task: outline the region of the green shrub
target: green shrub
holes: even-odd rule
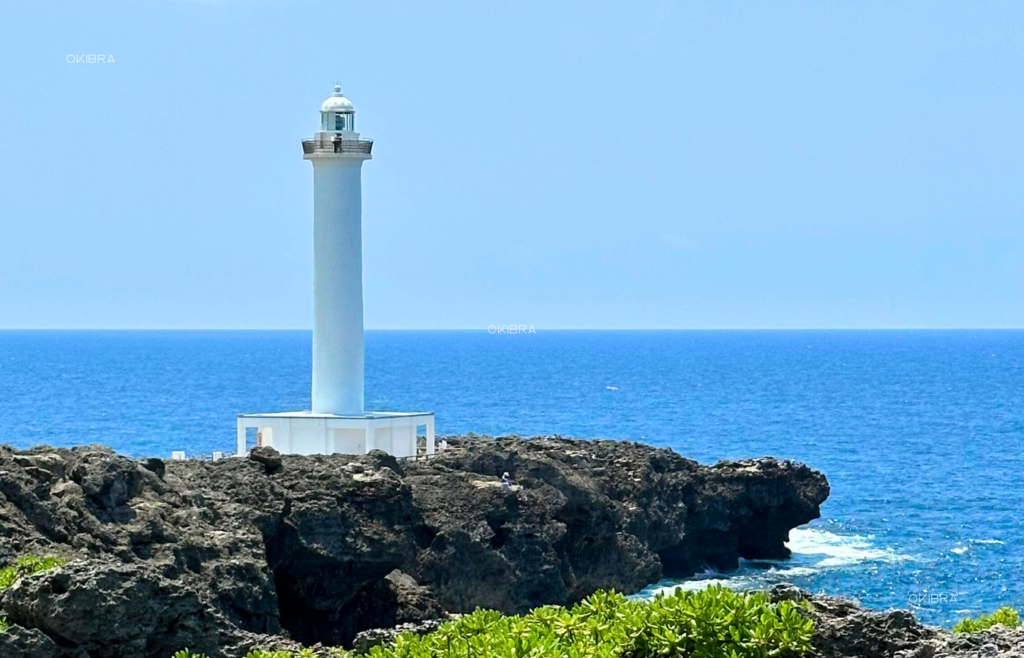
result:
[[[22,577],[65,564],[66,560],[56,557],[43,557],[27,555],[17,559],[14,564],[0,569],[0,591],[7,589]],[[9,628],[9,623],[4,616],[0,614],[0,632]]]
[[[7,589],[22,577],[65,564],[66,560],[56,557],[43,557],[27,555],[17,559],[14,564],[0,569],[0,591]]]
[[[1022,622],[1020,613],[1012,607],[1007,606],[998,609],[991,614],[983,614],[976,618],[965,618],[958,622],[953,629],[953,633],[974,633],[991,627],[995,625],[1000,624],[1010,628],[1016,628],[1021,626]]]
[[[304,648],[295,653],[280,651],[271,651],[259,649],[253,650],[246,654],[246,658],[318,658],[318,656],[311,648]],[[350,653],[333,647],[324,649],[327,655],[333,658],[346,658]],[[187,656],[183,658],[206,658],[194,655],[191,657]]]
[[[245,658],[318,658],[313,649],[305,648],[296,653],[277,651],[271,651],[259,649],[252,650],[247,653]],[[175,653],[173,658],[207,658],[206,654],[191,652],[188,648]]]
[[[547,605],[522,616],[509,616],[483,609],[442,625],[437,631],[425,635],[405,634],[389,645],[372,647],[369,658],[795,658],[809,652],[814,631],[813,622],[802,614],[800,606],[788,601],[772,604],[764,593],[740,593],[718,586],[695,592],[677,591],[649,602],[630,600],[615,592],[598,592],[570,609]],[[315,654],[307,648],[297,654],[253,650],[245,658],[313,658]],[[177,653],[174,658],[206,658],[186,651]],[[351,654],[330,648],[327,655],[345,658]]]
[[[523,616],[504,616],[494,611],[480,610],[449,623],[429,635],[402,635],[393,645],[372,647],[370,658],[475,658],[480,657],[529,658],[648,658],[682,656],[697,658],[778,658],[801,655],[809,651],[814,628],[812,622],[801,614],[799,607],[790,602],[771,604],[764,593],[737,593],[721,586],[695,592],[677,591],[649,602],[633,601],[613,592],[598,592],[571,609],[547,605]]]

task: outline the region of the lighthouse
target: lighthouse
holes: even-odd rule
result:
[[[372,158],[372,141],[364,139],[355,131],[355,109],[337,85],[334,92],[321,106],[321,131],[311,140],[303,141],[304,158],[313,164],[314,211],[313,228],[314,299],[312,397],[312,412],[357,416],[364,412],[364,345],[361,218],[361,172],[363,162]]]
[[[312,138],[302,140],[303,157],[313,165],[313,308],[311,409],[307,411],[243,414],[238,416],[236,441],[239,455],[256,445],[273,447],[283,453],[308,454],[348,453],[361,454],[377,448],[401,457],[434,452],[434,415],[430,412],[366,412],[364,396],[364,348],[361,179],[363,163],[372,158],[373,142],[356,132],[356,111],[337,85],[320,107],[320,129]]]

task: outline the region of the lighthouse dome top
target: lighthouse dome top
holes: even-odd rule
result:
[[[356,114],[353,104],[342,94],[340,86],[334,86],[334,92],[321,104],[320,117],[320,129],[311,140],[302,140],[304,157],[318,161],[323,159],[332,160],[339,158],[353,161],[371,159],[372,141],[361,137],[356,130]]]
[[[350,100],[343,96],[340,86],[336,85],[331,96],[324,101],[321,107],[321,112],[354,113],[354,107]]]

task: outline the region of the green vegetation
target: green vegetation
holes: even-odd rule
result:
[[[10,566],[0,569],[0,591],[7,589],[22,577],[65,564],[66,560],[56,557],[43,557],[28,555],[19,558]]]
[[[1022,622],[1020,613],[1012,607],[1007,606],[998,609],[991,614],[983,614],[976,618],[964,618],[955,625],[953,629],[953,633],[961,634],[964,633],[974,633],[1000,624],[1010,628],[1016,628],[1021,626]]]
[[[301,649],[298,653],[278,651],[253,650],[246,654],[246,658],[318,658],[316,653],[311,649]],[[196,653],[186,649],[178,651],[174,654],[173,658],[207,658],[206,654]],[[332,657],[344,658],[351,655],[350,653],[337,649],[330,648],[326,650],[328,656]]]
[[[648,658],[683,656],[695,658],[780,658],[800,656],[810,650],[814,627],[793,602],[770,603],[765,593],[737,593],[720,586],[694,592],[681,591],[646,602],[629,600],[615,592],[598,592],[571,609],[546,605],[524,616],[503,616],[496,612],[480,610],[441,627],[438,631],[424,636],[402,635],[393,645],[371,648],[370,658],[470,658],[487,656],[545,658]]]
[[[389,645],[373,647],[368,655],[372,658],[714,658],[794,658],[809,652],[814,629],[812,621],[803,615],[800,606],[787,601],[772,605],[764,593],[737,593],[720,586],[696,592],[677,591],[649,602],[630,600],[615,592],[599,592],[573,607],[545,606],[523,616],[508,616],[484,609],[445,624],[436,631],[425,635],[405,634]],[[246,658],[312,658],[312,652],[297,654],[253,651]],[[174,658],[206,658],[198,654],[182,651]],[[335,650],[339,658],[348,654]]]
[[[317,658],[317,654],[312,650],[307,648],[295,653],[280,651],[252,650],[246,656],[246,658]],[[328,649],[330,656],[348,656],[350,653],[335,649]],[[192,658],[206,658],[204,657],[197,657],[193,656]]]
[[[0,569],[0,592],[10,587],[20,578],[65,564],[66,560],[56,557],[43,557],[27,555],[19,558],[12,565]],[[9,622],[0,614],[0,631],[6,630],[9,626]]]

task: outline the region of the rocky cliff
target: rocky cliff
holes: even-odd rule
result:
[[[452,450],[424,461],[402,462],[382,453],[359,456],[283,456],[261,448],[248,457],[211,462],[135,461],[97,446],[63,450],[41,447],[22,452],[0,447],[0,566],[21,554],[61,555],[71,560],[64,567],[22,579],[0,596],[0,607],[13,626],[0,637],[0,656],[165,658],[184,646],[215,656],[233,656],[252,646],[288,646],[292,642],[348,645],[359,631],[485,607],[513,614],[546,603],[568,604],[606,587],[631,593],[665,576],[684,576],[706,567],[729,569],[741,558],[785,558],[788,530],[816,518],[829,490],[824,476],[802,465],[768,459],[701,465],[673,452],[632,443],[541,438],[449,439]],[[512,489],[502,488],[498,477],[507,470],[516,482]]]
[[[809,614],[815,624],[816,631],[813,641],[813,654],[809,658],[1024,658],[1024,627],[1014,629],[998,626],[978,633],[955,635],[944,629],[927,626],[918,622],[912,613],[902,610],[882,612],[866,610],[853,601],[807,593],[789,585],[779,585],[770,591],[771,600],[807,601]]]

